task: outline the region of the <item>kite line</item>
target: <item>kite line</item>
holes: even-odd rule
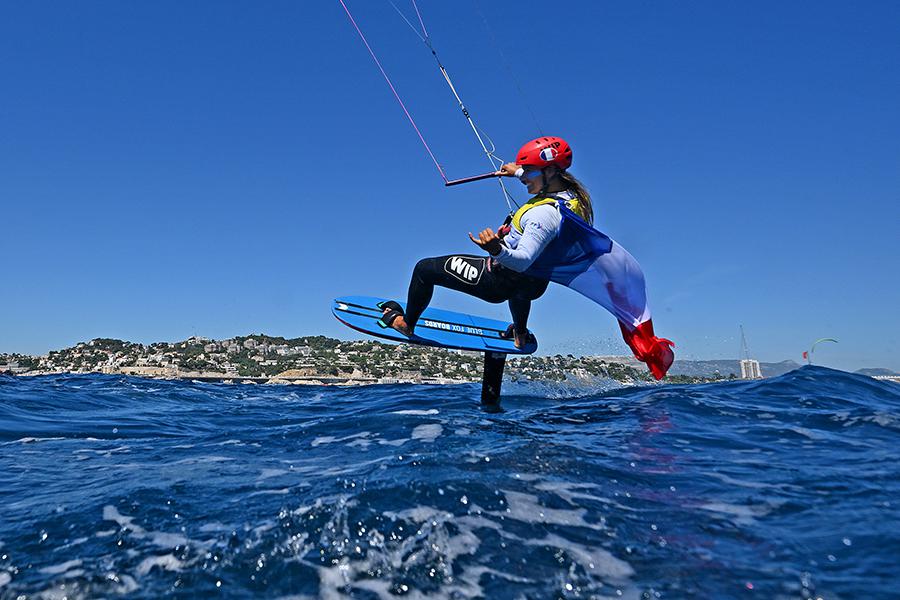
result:
[[[490,178],[496,178],[510,211],[514,211],[513,204],[518,205],[507,190],[498,172],[504,161],[495,154],[496,147],[485,131],[476,125],[468,109],[461,98],[447,70],[437,54],[416,2],[411,0],[419,26],[417,28],[392,0],[387,0],[390,4],[420,40],[427,46],[435,60],[439,69],[478,142],[491,165],[492,172],[477,176],[453,180],[449,180],[446,174],[393,84],[351,13],[344,0],[339,0],[347,15],[414,129],[419,138],[438,170],[445,185],[450,186]]]

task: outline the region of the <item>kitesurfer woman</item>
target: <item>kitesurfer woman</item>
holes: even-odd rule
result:
[[[406,335],[412,335],[418,319],[431,300],[435,285],[463,292],[491,303],[508,302],[513,322],[505,336],[513,337],[516,347],[524,347],[528,335],[527,324],[531,303],[545,292],[549,281],[524,273],[559,233],[562,219],[556,203],[563,202],[589,225],[594,221],[590,195],[581,183],[566,170],[572,165],[572,149],[563,139],[556,137],[540,137],[525,144],[518,152],[514,163],[504,164],[496,175],[508,177],[518,177],[533,197],[508,218],[496,233],[492,228],[483,229],[476,237],[469,233],[470,239],[488,253],[488,257],[463,254],[426,258],[419,261],[414,270],[409,287],[405,314],[400,305],[392,301],[383,303],[382,323]]]

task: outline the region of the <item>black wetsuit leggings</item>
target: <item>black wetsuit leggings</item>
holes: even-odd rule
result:
[[[470,255],[451,255],[422,259],[416,264],[410,283],[405,321],[412,328],[431,300],[435,285],[459,291],[492,303],[509,302],[510,310],[516,332],[522,334],[526,333],[531,301],[541,296],[549,285],[547,281],[519,273],[504,267],[487,257]]]

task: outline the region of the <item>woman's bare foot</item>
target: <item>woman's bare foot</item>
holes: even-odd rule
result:
[[[517,332],[514,332],[514,345],[517,349],[521,349],[525,346],[527,339],[527,333],[521,334]]]
[[[505,331],[500,332],[500,338],[508,340],[512,338],[515,348],[520,350],[528,344],[529,338],[529,334],[527,330],[523,333],[516,332],[513,324],[510,324]]]
[[[407,324],[403,315],[402,314],[398,314],[390,321],[389,326],[404,335],[408,336],[412,336],[412,331]],[[385,309],[383,314],[386,318],[392,311],[390,309]]]

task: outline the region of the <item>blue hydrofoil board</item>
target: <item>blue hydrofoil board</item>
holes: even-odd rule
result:
[[[394,341],[422,345],[473,351],[523,355],[535,353],[538,344],[532,337],[523,349],[517,349],[511,339],[500,338],[500,334],[505,332],[510,323],[491,319],[433,308],[426,309],[416,325],[414,335],[408,337],[393,329],[378,324],[384,311],[377,306],[386,299],[364,296],[348,296],[335,299],[332,306],[332,312],[339,321],[360,332]]]

